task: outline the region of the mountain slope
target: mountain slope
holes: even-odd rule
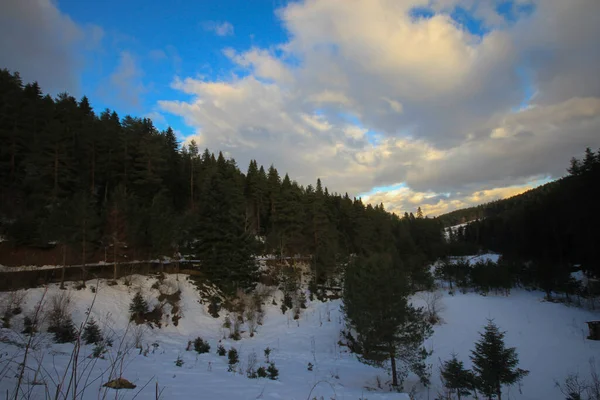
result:
[[[181,318],[177,327],[170,323],[160,329],[145,329],[142,348],[150,350],[146,357],[133,347],[124,359],[123,377],[139,386],[133,391],[120,391],[119,397],[132,399],[140,388],[140,398],[153,398],[157,381],[163,399],[196,398],[200,395],[207,399],[300,399],[313,398],[360,399],[409,399],[406,395],[389,393],[384,389],[389,378],[385,370],[364,365],[338,343],[344,323],[339,300],[327,302],[309,302],[299,320],[293,320],[291,310],[285,316],[280,311],[281,293],[275,291],[266,303],[264,323],[252,339],[245,331],[240,341],[222,338],[229,332],[223,326],[225,312],[217,320],[209,315],[205,305],[200,304],[197,290],[185,275],[167,275],[160,287],[162,291],[181,289]],[[488,318],[492,318],[506,333],[507,346],[516,346],[520,357],[520,366],[531,371],[521,385],[522,395],[516,387],[506,391],[514,399],[562,399],[561,394],[554,386],[554,380],[563,380],[570,372],[579,372],[583,377],[589,373],[589,356],[600,352],[600,343],[586,340],[586,320],[597,318],[597,314],[582,310],[542,301],[543,293],[515,290],[509,297],[469,293],[450,296],[443,292],[442,324],[434,327],[435,332],[426,345],[434,351],[429,361],[433,366],[432,388],[421,388],[411,376],[405,383],[405,391],[415,387],[418,399],[435,398],[440,388],[438,373],[439,360],[446,360],[454,352],[470,367],[469,352]],[[128,306],[135,292],[140,288],[146,298],[154,302],[159,290],[151,287],[158,281],[153,277],[134,276],[129,287],[122,283],[111,287],[101,280],[91,312],[103,327],[112,326],[118,338],[124,334],[128,323]],[[253,379],[227,371],[227,357],[220,357],[215,353],[219,340],[228,349],[233,346],[240,352],[240,368],[244,374],[251,353],[255,353],[260,365],[265,365],[263,352],[266,347],[272,348],[271,359],[280,371],[279,380]],[[43,375],[37,368],[39,360],[47,373],[55,379],[54,364],[60,372],[68,363],[73,344],[52,344],[46,336],[30,359],[25,381],[41,380]],[[87,309],[94,299],[94,293],[89,289],[71,291],[74,308],[73,317],[77,325],[83,320]],[[108,380],[106,369],[110,362],[108,357],[93,364],[91,377],[103,375],[87,389],[85,398],[97,398],[100,384]],[[0,390],[4,393],[14,387],[16,380],[14,376],[21,358],[16,358],[0,383]],[[188,342],[198,336],[204,338],[211,346],[210,353],[198,355],[193,351],[185,351]],[[28,289],[23,314],[28,314],[45,292],[43,288]],[[4,343],[1,347],[6,354],[23,353],[17,346]],[[84,346],[81,356],[83,364],[88,363],[92,347]],[[0,336],[4,339],[19,339],[11,330],[3,329]],[[12,319],[14,329],[21,330],[22,319],[21,315]],[[51,286],[46,298],[61,292],[57,286]],[[127,341],[132,340],[137,330],[131,328],[127,333]],[[41,394],[44,386],[27,386],[37,393]],[[180,368],[174,364],[178,356],[185,362]],[[418,293],[413,300],[418,306],[422,301]],[[115,354],[118,344],[116,340],[111,353]],[[384,390],[377,388],[378,376]],[[314,365],[313,371],[308,371],[308,362]],[[96,281],[89,281],[88,286],[96,286]]]

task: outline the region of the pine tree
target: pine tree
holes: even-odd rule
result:
[[[72,220],[75,225],[75,233],[74,238],[80,247],[81,253],[82,275],[82,285],[85,286],[87,258],[92,249],[92,245],[96,242],[100,235],[99,219],[93,199],[87,192],[80,192],[75,195],[72,201]]]
[[[48,329],[49,332],[53,333],[54,337],[54,341],[57,343],[67,343],[75,341],[77,337],[77,332],[73,322],[71,316],[67,316],[59,325],[55,326],[50,326]]]
[[[505,347],[504,338],[506,332],[501,332],[491,319],[489,320],[484,332],[480,334],[480,339],[476,344],[471,356],[476,379],[476,385],[479,391],[491,400],[495,397],[499,400],[501,400],[502,385],[512,385],[518,382],[530,372],[516,367],[518,364],[518,356],[516,352],[516,348],[509,348]]]
[[[246,211],[247,226],[252,232],[257,235],[261,233],[261,203],[264,194],[260,175],[257,163],[255,160],[251,160],[247,172],[245,186]]]
[[[463,362],[458,360],[456,354],[452,354],[452,358],[449,360],[444,362],[440,370],[440,374],[444,383],[444,386],[449,390],[451,394],[456,394],[459,400],[460,400],[462,396],[466,396],[470,395],[474,384],[474,377],[471,371],[464,369]]]
[[[331,275],[332,270],[335,268],[337,250],[335,245],[337,241],[334,234],[334,230],[329,211],[327,208],[327,197],[324,192],[320,179],[319,178],[312,198],[309,198],[309,227],[309,235],[307,239],[311,245],[309,247],[313,256],[313,273],[316,284],[324,284]]]
[[[84,328],[83,335],[82,333],[82,338],[85,344],[96,344],[102,341],[103,339],[102,333],[100,328],[97,323],[93,317],[91,317]]]
[[[133,298],[129,308],[130,314],[131,315],[130,319],[133,321],[138,321],[143,318],[144,314],[148,312],[148,304],[142,296],[140,292],[136,292]]]
[[[215,169],[207,176],[197,217],[197,222],[192,234],[199,239],[193,246],[193,251],[198,259],[202,261],[203,269],[212,281],[225,291],[232,294],[239,288],[246,290],[254,287],[258,277],[258,266],[254,258],[255,246],[253,238],[244,228],[243,179],[238,169],[226,162],[222,154],[219,154]]]
[[[421,207],[419,206],[417,210],[417,217],[418,219],[422,219],[424,217]]]
[[[382,367],[388,360],[391,364],[392,376],[392,385],[396,388],[401,388],[402,380],[410,371],[416,374],[425,385],[430,381],[425,362],[428,355],[422,344],[432,333],[431,325],[427,321],[422,309],[416,309],[408,304],[408,292],[400,265],[394,265],[394,258],[387,254],[376,254],[366,258],[359,258],[351,262],[346,270],[343,300],[343,308],[349,325],[354,331],[356,335],[353,347],[359,354],[361,361]],[[397,362],[401,364],[398,369]]]

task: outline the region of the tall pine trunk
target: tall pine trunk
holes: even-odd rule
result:
[[[259,236],[260,236],[261,232],[260,227],[260,204],[258,200],[255,201],[256,215],[256,235]]]
[[[194,174],[193,157],[191,160],[191,165],[190,184],[190,198],[191,210],[193,211],[195,207],[194,200]]]
[[[396,368],[395,351],[394,347],[391,343],[390,346],[390,357],[392,373],[392,385],[394,388],[398,388],[397,367]]]
[[[84,220],[82,231],[82,286],[85,287],[86,271],[86,241],[87,221]]]
[[[94,195],[95,181],[95,169],[96,165],[95,156],[95,147],[92,147],[91,167],[91,177],[90,193],[92,197]]]
[[[55,200],[58,196],[58,168],[59,164],[58,157],[58,148],[55,148],[54,161],[53,182],[54,180],[53,189],[53,196]]]
[[[116,235],[113,238],[113,280],[117,281],[118,275],[117,254],[117,244]]]
[[[13,183],[15,179],[16,167],[16,156],[17,148],[16,135],[17,137],[16,128],[16,122],[13,129],[13,133],[11,147],[10,173],[10,182]]]
[[[65,288],[64,284],[65,280],[66,266],[66,243],[63,243],[62,247],[63,255],[63,265],[61,273],[61,281],[60,288],[63,289]]]

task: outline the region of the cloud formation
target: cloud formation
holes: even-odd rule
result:
[[[20,73],[25,82],[37,80],[45,90],[52,92],[67,90],[75,94],[79,94],[79,74],[83,64],[80,50],[90,50],[99,45],[104,35],[103,29],[95,25],[79,26],[69,17],[61,12],[51,0],[3,0],[0,4],[0,66]]]
[[[139,109],[142,102],[142,95],[148,91],[142,80],[144,73],[133,54],[128,51],[121,51],[119,55],[118,62],[114,70],[108,77],[105,85],[100,86],[99,93],[102,97],[110,98],[113,103],[117,102],[126,107],[130,108]]]
[[[181,116],[195,131],[194,138],[204,147],[227,150],[243,168],[252,157],[267,165],[272,162],[305,185],[321,177],[332,190],[358,195],[371,192],[373,188],[404,183],[407,189],[378,195],[391,210],[401,212],[414,208],[416,199],[432,214],[476,203],[529,188],[531,181],[563,175],[569,159],[587,146],[600,147],[600,77],[594,69],[600,62],[596,37],[600,37],[600,2],[593,0],[555,0],[514,0],[512,16],[502,15],[488,2],[469,0],[352,0],[352,6],[341,0],[309,0],[291,3],[277,12],[289,34],[289,40],[271,48],[252,48],[245,51],[225,49],[224,53],[243,73],[221,81],[192,78],[176,78],[172,87],[192,96],[188,101],[159,101],[161,110]],[[470,11],[486,25],[486,34],[473,34],[449,15],[458,6]],[[414,8],[431,6],[432,18],[415,17]],[[525,5],[531,11],[518,14]]]
[[[202,24],[203,29],[207,31],[212,31],[218,36],[230,36],[234,35],[234,28],[232,24],[226,21],[222,22],[212,21],[204,21]]]

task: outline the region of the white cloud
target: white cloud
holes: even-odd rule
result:
[[[167,55],[164,50],[160,49],[154,49],[149,52],[149,56],[151,60],[156,61],[166,60],[167,59]]]
[[[230,36],[234,35],[234,28],[232,24],[226,21],[222,22],[212,21],[204,21],[202,24],[203,29],[214,32],[217,36]]]
[[[20,73],[25,82],[38,81],[44,90],[54,93],[67,90],[79,96],[79,74],[83,66],[82,50],[95,50],[100,44],[105,34],[101,27],[95,25],[79,26],[68,16],[60,11],[53,0],[3,0],[0,4],[0,53],[2,68],[7,68]]]
[[[139,108],[141,104],[141,96],[149,90],[142,81],[143,71],[139,66],[133,54],[128,51],[121,51],[119,57],[118,63],[114,70],[108,77],[105,85],[100,86],[99,93],[102,97],[110,97],[112,102],[118,102],[123,106]]]
[[[252,48],[246,51],[227,49],[223,53],[246,73],[223,81],[187,78],[174,81],[174,88],[193,96],[190,101],[160,101],[160,109],[183,117],[196,131],[196,138],[211,149],[229,151],[243,168],[252,157],[266,165],[273,163],[306,185],[321,177],[332,190],[354,194],[369,192],[374,187],[406,182],[407,189],[384,195],[396,211],[423,203],[430,212],[440,212],[522,190],[534,179],[562,176],[569,158],[587,146],[600,147],[600,76],[592,69],[600,60],[595,37],[600,36],[600,25],[593,23],[600,3],[595,0],[574,0],[579,8],[564,5],[560,0],[537,1],[532,15],[511,25],[491,7],[474,0],[438,0],[430,3],[439,13],[428,19],[411,19],[410,10],[416,6],[428,6],[429,0],[352,0],[352,6],[341,0],[308,0],[289,4],[278,13],[290,36],[289,41],[273,49]],[[443,12],[459,4],[473,11],[493,30],[482,37],[474,36]],[[511,112],[522,103],[525,91],[519,69],[528,71],[537,95],[526,108]]]

